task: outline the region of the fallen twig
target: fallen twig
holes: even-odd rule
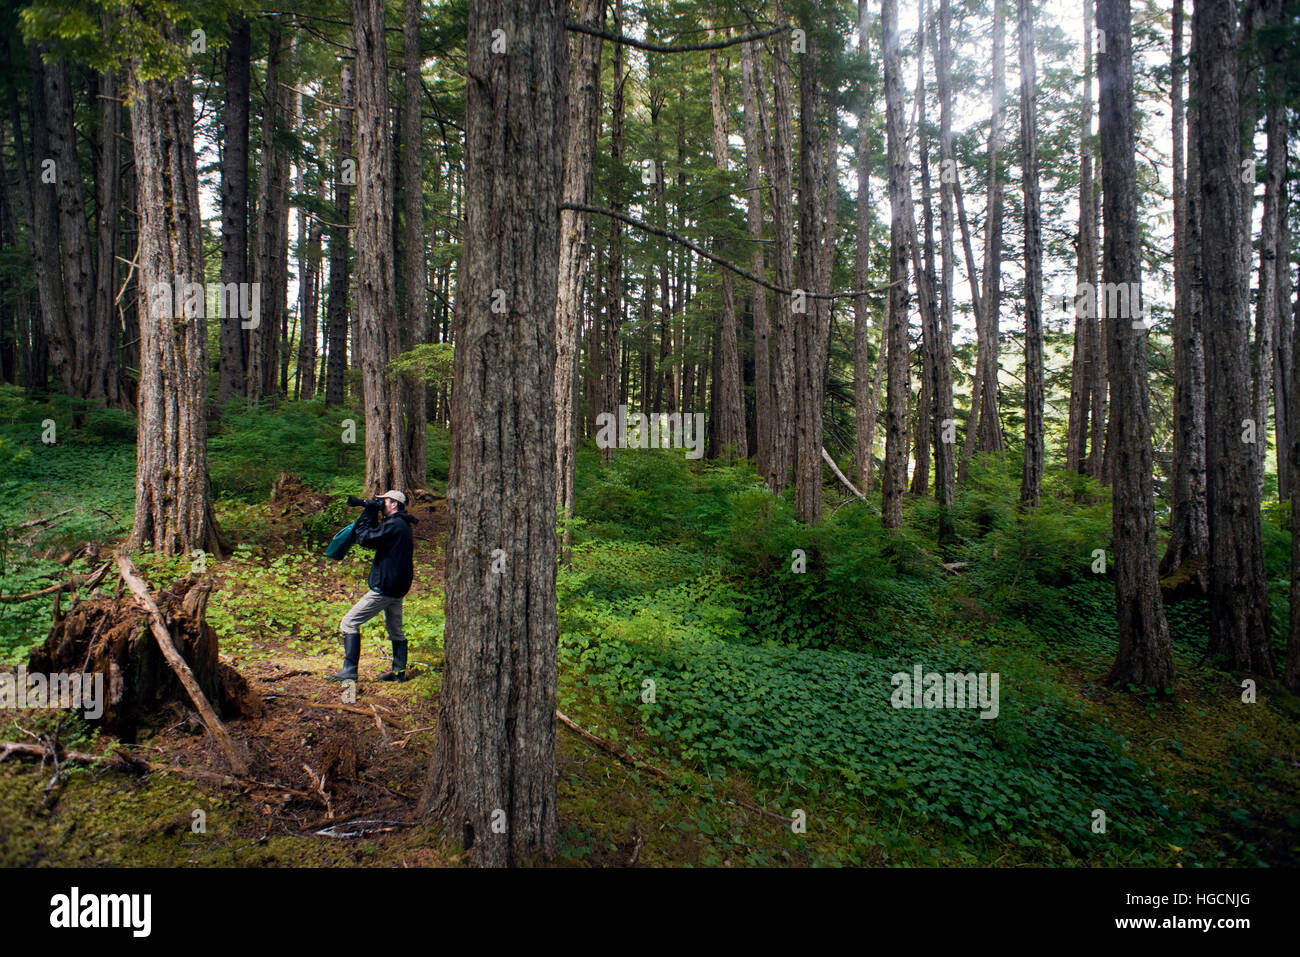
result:
[[[621,749],[593,734],[573,721],[562,712],[557,709],[555,713],[557,718],[568,727],[603,750],[633,767],[646,770],[665,780],[672,781],[671,776],[662,770],[631,756]]]
[[[0,595],[0,602],[22,602],[49,594],[84,586],[90,588],[94,588],[102,581],[110,567],[110,563],[106,563],[98,568],[91,572],[73,576],[69,579],[36,591],[15,595]]]

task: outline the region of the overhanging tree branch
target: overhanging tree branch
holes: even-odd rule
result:
[[[792,296],[797,290],[780,287],[729,261],[710,252],[696,243],[672,231],[648,224],[620,212],[607,208],[575,203],[560,203],[558,209],[599,214],[613,218],[646,232],[677,242],[703,257],[731,271],[736,274],[780,295]],[[831,300],[856,296],[877,294],[887,291],[893,284],[884,286],[836,293],[820,294],[798,289],[806,298]]]
[[[574,22],[570,22],[565,24],[567,30],[586,34],[616,43],[655,53],[678,53],[714,50],[767,38],[783,31],[789,30],[790,26],[782,26],[733,38],[696,44],[678,45],[660,45],[601,30],[597,28]]]

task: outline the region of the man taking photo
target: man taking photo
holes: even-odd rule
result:
[[[407,644],[402,627],[402,601],[410,588],[413,577],[413,526],[418,520],[405,512],[406,497],[400,490],[390,490],[378,499],[364,503],[364,511],[356,526],[357,544],[376,551],[368,580],[369,590],[342,619],[341,628],[345,657],[343,670],[328,676],[329,680],[340,681],[357,680],[361,646],[361,625],[383,611],[387,634],[393,648],[391,668],[377,676],[380,681],[404,681],[407,656]]]

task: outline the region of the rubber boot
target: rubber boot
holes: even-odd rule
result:
[[[328,680],[341,682],[351,680],[355,681],[358,677],[358,669],[361,647],[361,637],[359,633],[350,634],[344,633],[342,637],[344,649],[344,666],[340,672],[327,675]]]
[[[378,677],[379,681],[404,681],[407,658],[407,640],[392,642],[393,652],[391,668],[383,672]]]

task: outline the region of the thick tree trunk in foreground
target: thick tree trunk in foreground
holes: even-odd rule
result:
[[[897,0],[883,0],[881,18],[887,121],[888,176],[891,216],[888,331],[888,360],[885,458],[882,475],[882,521],[886,528],[901,528],[903,499],[907,490],[908,357],[907,310],[908,241],[906,225],[910,200],[909,174],[903,127],[903,95],[898,40]]]
[[[174,283],[201,284],[204,278],[190,83],[184,76],[171,81],[138,80],[139,63],[132,64],[131,121],[134,140],[140,224],[138,259],[140,302],[140,372],[135,516],[128,547],[142,549],[147,542],[163,554],[187,554],[197,548],[220,555],[222,544],[210,497],[206,451],[207,333],[201,294],[187,306],[187,289],[176,290]]]
[[[358,352],[362,374],[366,451],[366,485],[368,493],[377,494],[391,488],[404,489],[408,483],[400,386],[388,371],[399,350],[394,273],[392,216],[394,187],[387,79],[387,53],[383,15],[383,0],[353,0],[354,34],[357,51],[357,106],[356,110],[358,205],[356,230],[357,262]]]
[[[582,310],[582,293],[589,259],[586,238],[589,215],[566,209],[560,213],[560,244],[556,311],[557,363],[555,376],[556,438],[556,481],[561,519],[571,516],[574,504],[575,460],[578,440],[576,405],[579,360],[578,349]],[[565,152],[563,199],[567,203],[590,204],[598,114],[601,38],[576,33],[572,39],[576,54],[570,76],[568,134]],[[604,0],[583,0],[579,22],[598,29],[603,24]],[[564,532],[566,548],[572,532],[566,527]]]
[[[1237,50],[1234,10],[1228,5],[1197,3],[1194,22],[1197,48],[1200,174],[1203,215],[1204,302],[1206,319],[1207,404],[1207,499],[1209,515],[1210,654],[1228,659],[1234,667],[1267,676],[1273,675],[1269,610],[1263,561],[1259,490],[1255,475],[1254,450],[1246,438],[1263,439],[1251,428],[1249,318],[1247,263],[1241,253],[1242,210],[1238,91],[1236,82]]]
[[[344,61],[340,73],[340,102],[338,112],[338,142],[334,165],[335,206],[330,234],[330,286],[327,323],[326,405],[339,406],[344,401],[349,319],[349,284],[350,268],[349,255],[350,231],[347,227],[351,214],[351,194],[355,176],[352,143],[354,87],[352,65]]]
[[[1018,0],[1018,33],[1020,68],[1021,132],[1021,156],[1024,198],[1025,306],[1025,338],[1025,451],[1020,498],[1022,502],[1036,507],[1040,504],[1044,464],[1044,389],[1042,309],[1042,249],[1038,173],[1038,149],[1036,123],[1036,75],[1032,0]]]
[[[1135,321],[1140,303],[1130,302],[1130,309],[1110,318],[1108,343],[1112,422],[1114,430],[1113,538],[1119,644],[1117,658],[1106,680],[1110,683],[1156,689],[1162,693],[1175,679],[1171,641],[1160,595],[1156,564],[1152,450],[1147,379],[1147,338],[1145,322]],[[1137,211],[1134,106],[1130,0],[1098,0],[1098,26],[1107,40],[1098,58],[1100,138],[1101,144],[1105,232],[1103,278],[1105,283],[1140,283],[1140,244]]]
[[[402,117],[402,184],[404,204],[405,302],[403,347],[409,350],[425,341],[428,309],[427,296],[423,186],[422,84],[420,41],[420,0],[404,0],[404,95]],[[415,487],[424,488],[426,481],[427,457],[426,386],[422,378],[400,382],[401,400],[404,416],[400,421],[403,428],[408,481]]]
[[[247,19],[231,17],[230,46],[226,55],[226,95],[223,112],[223,143],[221,178],[222,227],[221,234],[221,279],[223,284],[235,283],[238,288],[249,281],[248,243],[248,186],[251,28]],[[219,348],[218,402],[223,403],[245,394],[247,343],[238,309],[228,317],[223,309],[220,321]],[[223,305],[230,300],[222,297]]]
[[[465,290],[468,296],[457,339],[450,480],[445,665],[430,780],[421,808],[442,818],[484,867],[509,865],[554,852],[558,828],[554,731],[557,679],[555,435],[555,313],[563,157],[567,121],[565,7],[561,0],[485,0],[470,6],[467,40]],[[506,53],[492,53],[492,32],[501,28],[509,40]],[[493,312],[492,289],[504,291],[505,312]]]
[[[1170,536],[1158,570],[1162,577],[1181,570],[1179,574],[1203,593],[1208,589],[1206,565],[1209,532],[1205,492],[1205,366],[1200,299],[1200,192],[1196,110],[1187,121],[1191,151],[1184,180],[1184,102],[1182,84],[1186,72],[1182,52],[1184,17],[1182,0],[1175,0],[1173,11],[1173,57],[1172,90],[1174,249],[1174,325],[1173,334],[1175,386],[1173,435],[1174,457],[1171,490]]]

